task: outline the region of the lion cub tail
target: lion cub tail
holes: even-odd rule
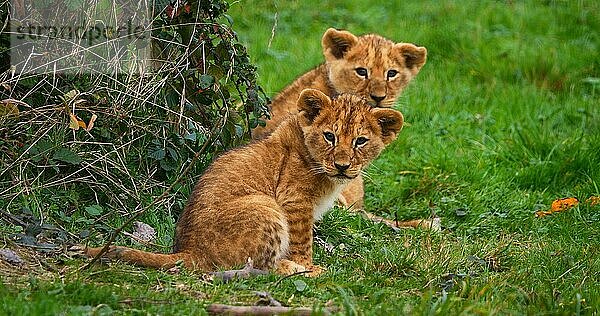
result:
[[[154,253],[121,246],[110,246],[109,250],[103,254],[103,257],[121,260],[134,264],[146,267],[151,267],[161,269],[169,269],[181,262],[189,269],[195,269],[194,258],[189,254],[180,252],[178,253],[166,254]],[[85,255],[89,257],[95,257],[100,252],[103,247],[91,248],[85,247],[84,250]]]

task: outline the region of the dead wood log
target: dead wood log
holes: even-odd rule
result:
[[[275,315],[279,314],[294,315],[312,315],[314,311],[312,308],[304,307],[295,307],[273,306],[237,306],[221,304],[210,304],[207,308],[207,312],[211,315]],[[331,315],[328,310],[325,309],[320,311],[322,315]]]

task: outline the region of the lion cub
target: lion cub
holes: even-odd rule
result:
[[[139,265],[160,268],[172,267],[181,259],[187,268],[208,271],[244,264],[248,258],[253,258],[255,268],[274,270],[282,275],[302,271],[311,271],[308,276],[316,276],[323,271],[312,261],[313,223],[329,209],[346,183],[357,177],[370,161],[377,157],[387,144],[393,141],[403,125],[403,115],[397,110],[372,108],[364,99],[353,95],[342,95],[332,99],[318,90],[308,89],[301,92],[297,101],[298,113],[280,124],[270,136],[262,140],[231,151],[217,158],[199,180],[177,224],[173,254],[160,254],[113,246],[107,253],[108,257],[121,259]],[[101,248],[87,248],[87,256],[95,256]]]
[[[330,97],[343,93],[350,93],[365,97],[373,107],[392,107],[403,90],[418,73],[426,62],[427,51],[425,47],[419,47],[409,43],[395,43],[376,34],[363,35],[358,37],[347,31],[342,31],[331,28],[324,33],[322,40],[322,46],[325,62],[301,76],[275,96],[271,104],[271,119],[266,121],[266,126],[255,128],[252,133],[254,139],[261,139],[268,135],[283,121],[291,114],[297,113],[296,101],[302,90],[308,88],[320,90]]]
[[[322,38],[322,45],[325,63],[297,78],[293,83],[282,90],[273,100],[271,106],[271,119],[266,121],[266,126],[255,128],[252,133],[253,138],[260,139],[268,135],[291,114],[295,114],[297,110],[295,102],[302,90],[308,88],[317,89],[332,97],[342,93],[352,93],[363,97],[368,100],[370,105],[374,107],[390,107],[394,105],[401,92],[418,73],[426,62],[427,52],[426,47],[419,47],[409,43],[396,43],[375,34],[362,35],[358,37],[347,31],[342,31],[330,28],[324,34]],[[364,193],[362,177],[359,177],[344,189],[338,199],[341,204],[347,207],[352,206],[355,210],[363,208],[363,197]],[[420,226],[421,221],[401,223],[407,226]]]

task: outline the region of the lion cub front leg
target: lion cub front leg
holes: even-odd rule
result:
[[[313,211],[313,206],[308,204],[286,209],[286,213],[288,222],[289,236],[289,245],[288,252],[286,259],[280,260],[277,271],[283,274],[288,274],[307,271],[306,276],[313,277],[320,275],[325,269],[317,265],[313,264]]]

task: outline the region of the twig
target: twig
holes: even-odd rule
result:
[[[397,214],[394,220],[387,219],[383,217],[373,214],[364,210],[350,210],[353,212],[360,214],[364,218],[368,220],[376,223],[380,223],[384,224],[389,227],[395,231],[399,231],[400,229],[411,228],[419,228],[426,229],[432,231],[441,231],[441,225],[439,217],[435,217],[428,219],[420,219],[405,221],[397,221]]]
[[[0,215],[5,217],[6,218],[5,221],[8,222],[14,225],[18,225],[24,228],[27,227],[27,223],[26,223],[15,216],[9,213],[5,213],[4,211],[0,210]]]
[[[94,263],[99,260],[100,257],[108,251],[110,246],[115,240],[118,235],[126,226],[130,224],[140,216],[168,195],[169,193],[187,174],[198,159],[205,151],[208,147],[208,145],[213,143],[216,138],[215,138],[217,127],[221,126],[221,124],[216,124],[211,132],[211,137],[204,143],[202,147],[194,156],[188,165],[172,184],[158,197],[155,199],[148,205],[135,213],[124,223],[114,231],[109,239],[104,246],[91,261],[81,267],[79,271],[87,269]],[[226,116],[222,122],[222,125],[226,120]]]
[[[127,298],[120,301],[118,302],[121,304],[132,305],[137,302],[140,303],[159,304],[173,304],[172,300],[155,300],[143,298]]]
[[[271,31],[271,35],[269,39],[267,48],[270,49],[273,39],[275,35],[275,31],[277,27],[278,19],[278,12],[275,12],[274,19],[274,23]]]
[[[582,261],[580,261],[578,262],[559,276],[559,277],[552,281],[552,283],[554,283],[558,282],[558,281],[563,279],[564,276],[572,271],[572,270],[577,269],[581,266]]]
[[[213,278],[222,280],[225,283],[238,278],[247,278],[254,275],[265,275],[270,272],[258,269],[254,269],[252,260],[249,257],[247,262],[243,269],[237,270],[229,270],[209,273]]]
[[[297,275],[300,275],[313,272],[314,271],[308,270],[304,271],[301,271],[297,272],[287,275],[286,275],[282,277],[270,286],[271,287],[275,287],[281,283],[284,280]]]

